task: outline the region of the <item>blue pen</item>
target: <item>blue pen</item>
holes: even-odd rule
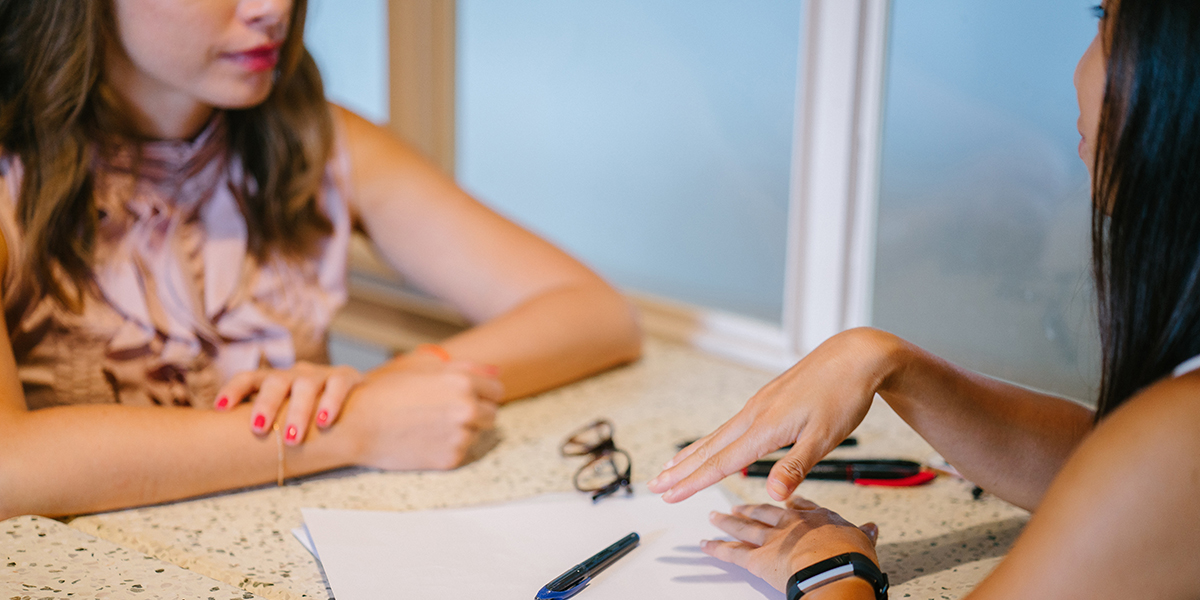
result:
[[[572,597],[588,585],[594,576],[639,545],[640,537],[635,531],[567,571],[544,586],[535,596],[535,600],[561,600]]]

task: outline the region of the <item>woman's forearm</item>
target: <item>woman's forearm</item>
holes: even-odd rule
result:
[[[261,437],[251,434],[247,406],[225,413],[178,408],[81,405],[5,414],[0,429],[0,519],[23,514],[55,516],[86,513],[174,500],[206,493],[276,481],[279,447],[274,432]],[[308,442],[299,447],[284,447],[287,477],[350,464],[355,442],[349,432],[335,429],[309,432]]]
[[[284,476],[291,477],[348,465],[360,465],[391,470],[451,469],[463,463],[480,434],[494,426],[495,402],[481,399],[481,384],[460,364],[439,364],[410,369],[386,369],[371,374],[349,391],[344,407],[332,422],[319,427],[311,422],[300,445],[281,444],[276,431],[257,436],[250,430],[252,405],[243,404],[229,411],[111,405],[78,405],[26,411],[20,398],[0,395],[0,518],[22,514],[60,515],[99,511],[165,501],[275,481],[280,470],[279,451],[283,449]],[[6,365],[0,359],[0,386],[18,390],[15,380],[2,377]]]
[[[449,339],[442,344],[452,356],[499,367],[499,375],[505,386],[505,399],[519,398],[555,387],[639,357],[641,350],[641,335],[635,311],[628,300],[601,281],[570,285],[545,292],[501,315]]]
[[[897,413],[967,478],[1003,499],[1028,509],[1035,509],[1053,479],[1072,452],[1092,427],[1094,413],[1089,409],[1066,399],[1037,392],[962,369],[891,335],[887,362],[891,365],[878,391]]]

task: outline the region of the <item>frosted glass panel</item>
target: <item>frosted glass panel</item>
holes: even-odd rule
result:
[[[556,0],[460,0],[458,6],[458,174],[460,183],[500,211],[562,245],[623,287],[779,322],[782,311],[788,181],[802,1],[732,2],[725,0],[607,0],[603,2]]]
[[[1089,206],[1087,171],[1077,155],[1077,105],[1072,84],[1073,68],[1097,29],[1088,9],[1095,1],[1067,0],[894,0],[887,91],[873,322],[967,367],[1016,382],[1091,400],[1099,371],[1092,290],[1088,274]]]
[[[306,46],[318,64],[329,99],[377,123],[385,123],[388,119],[387,0],[309,0],[305,36]]]

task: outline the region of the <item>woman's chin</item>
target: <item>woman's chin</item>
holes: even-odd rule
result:
[[[218,94],[213,94],[208,103],[216,108],[228,110],[235,110],[252,108],[261,104],[268,98],[273,88],[270,82],[264,85],[249,85],[231,86],[224,89]]]

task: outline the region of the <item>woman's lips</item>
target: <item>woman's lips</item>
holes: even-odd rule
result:
[[[268,71],[274,68],[278,62],[280,46],[279,44],[271,44],[262,46],[241,52],[226,54],[226,57],[250,71],[257,72]]]

